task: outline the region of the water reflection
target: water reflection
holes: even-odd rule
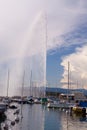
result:
[[[80,120],[81,122],[85,121],[83,122],[87,122],[87,117],[81,117]]]
[[[2,124],[6,119],[6,115],[4,114],[2,115],[0,115],[0,130],[1,130],[1,126]]]
[[[74,130],[72,129],[77,130],[83,130],[81,129],[86,130],[87,128],[87,124],[86,123],[87,117],[85,116],[73,114],[71,115],[68,114],[63,112],[61,116],[62,118],[61,122],[63,127],[63,129],[61,130]]]
[[[42,108],[41,109],[41,105],[38,104],[38,106],[36,105],[24,105],[23,108],[23,117],[22,122],[21,126],[22,124],[21,130],[36,130],[34,129],[40,130],[44,130],[44,112]]]
[[[19,122],[15,124],[16,125],[12,127],[12,130],[86,130],[87,128],[87,116],[84,117],[73,114],[71,115],[65,111],[60,110],[56,109],[47,109],[47,107],[40,104],[35,104],[31,105],[27,104],[28,105],[23,105],[22,109],[23,113],[23,117],[21,121],[21,118]],[[7,118],[12,119],[10,120],[14,120],[15,119],[14,110],[8,110],[7,114]],[[5,121],[1,119],[1,123],[3,121]],[[19,115],[20,117],[20,114]]]
[[[45,119],[44,126],[44,130],[61,130],[62,129],[61,118],[61,110],[59,113],[58,110],[52,109],[46,109],[45,112]]]

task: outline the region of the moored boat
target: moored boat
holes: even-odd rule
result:
[[[71,108],[74,104],[73,103],[61,102],[54,101],[53,103],[48,103],[47,106],[49,108],[59,108],[63,109],[63,108],[67,109]]]
[[[1,102],[0,103],[0,115],[4,114],[5,110],[6,112],[7,106],[5,103]]]
[[[86,115],[86,108],[80,107],[78,106],[76,106],[72,108],[72,112],[76,113],[74,114],[82,115]]]
[[[47,104],[48,102],[48,101],[46,97],[42,97],[44,98],[41,98],[41,104]]]
[[[41,100],[37,98],[34,100],[35,105],[36,104],[41,104]]]
[[[87,102],[86,100],[81,100],[80,102],[80,99],[74,107],[72,107],[72,111],[76,114],[82,114],[86,115]]]

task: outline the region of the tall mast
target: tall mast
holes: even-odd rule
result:
[[[8,73],[7,82],[7,96],[8,98],[8,94],[9,86],[9,71],[8,69]]]
[[[24,86],[25,75],[25,71],[24,70],[23,76],[22,85],[21,98],[21,121],[22,123],[23,113],[22,113],[23,101],[22,103],[23,98]]]
[[[69,77],[70,75],[69,76],[70,70],[69,71],[70,68],[70,64],[68,60],[68,91],[69,89]]]
[[[47,43],[48,39],[47,30],[47,15],[45,13],[45,50],[46,48],[45,52],[46,50],[45,55],[45,61],[47,64]],[[46,78],[46,63],[45,65],[45,89],[46,87],[47,83]],[[45,95],[45,90],[44,91],[44,97]]]
[[[31,69],[30,80],[30,96],[32,96],[32,71]]]
[[[24,88],[24,84],[25,76],[25,72],[24,70],[23,77],[22,86],[22,90],[21,97],[23,97]]]
[[[69,81],[69,77],[70,69],[69,71],[70,67],[70,64],[68,60],[68,82],[67,95],[67,100],[69,100],[69,85],[70,85]]]

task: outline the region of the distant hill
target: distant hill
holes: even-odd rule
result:
[[[69,93],[76,92],[83,92],[86,97],[87,95],[87,90],[85,89],[70,89],[68,90],[64,88],[54,88],[46,87],[46,92],[55,92],[67,94],[67,90]]]

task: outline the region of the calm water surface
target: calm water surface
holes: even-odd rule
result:
[[[66,112],[55,109],[49,109],[45,107],[47,106],[43,106],[39,104],[36,104],[32,105],[23,105],[23,110],[22,108],[23,113],[23,117],[21,121],[10,129],[15,130],[87,130],[87,120],[86,118],[78,117],[77,117],[74,115],[71,116],[68,114]],[[14,113],[14,110],[8,110],[7,112],[8,116],[8,119],[13,120],[15,119],[15,117],[13,113]]]

